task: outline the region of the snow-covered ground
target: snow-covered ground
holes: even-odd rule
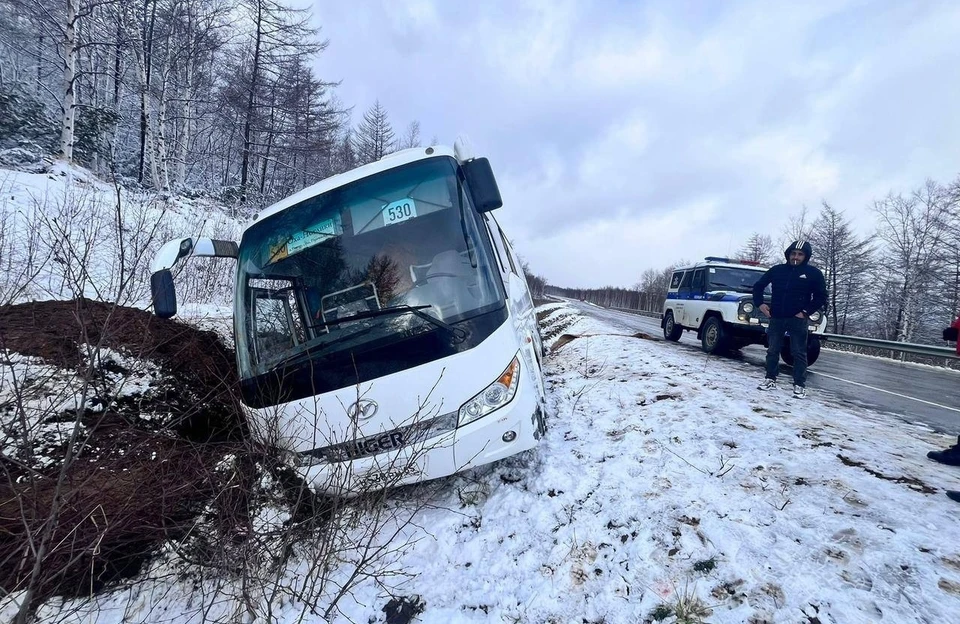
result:
[[[536,450],[486,468],[433,483],[431,489],[397,491],[387,504],[397,519],[384,525],[396,532],[379,578],[360,581],[330,616],[336,622],[387,622],[384,608],[391,596],[418,597],[423,610],[413,622],[605,623],[636,622],[960,622],[960,506],[943,496],[943,489],[960,489],[960,470],[927,461],[926,451],[947,445],[948,439],[815,394],[799,402],[786,393],[758,394],[754,369],[735,361],[692,355],[661,342],[627,336],[558,304],[539,308],[550,345],[564,333],[581,336],[557,348],[545,362],[551,409],[548,434]],[[266,619],[266,602],[241,606],[194,579],[175,581],[169,557],[158,560],[142,582],[85,604],[47,605],[41,612],[43,621],[119,621],[201,622]],[[307,611],[300,595],[315,552],[303,544],[280,576],[283,589],[275,594],[270,614],[276,621],[322,622],[321,614]],[[336,581],[348,575],[359,552],[341,552],[343,564],[327,575]],[[360,516],[353,530],[359,539],[370,516]],[[263,523],[279,522],[275,511],[262,510]],[[204,612],[203,591],[212,608]]]
[[[242,222],[229,216],[210,199],[160,196],[154,193],[132,191],[103,182],[82,168],[53,165],[47,173],[28,173],[0,168],[0,303],[73,298],[80,295],[142,307],[149,305],[149,263],[157,249],[170,239],[186,236],[205,236],[238,240]],[[232,297],[233,261],[208,261],[184,264],[176,280],[181,303],[191,301],[224,303]],[[199,301],[197,293],[203,293],[204,301]]]

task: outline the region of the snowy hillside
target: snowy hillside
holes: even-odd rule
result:
[[[237,240],[241,222],[228,216],[208,199],[175,198],[117,187],[102,181],[82,168],[54,165],[45,173],[28,173],[0,168],[0,304],[24,301],[73,298],[79,295],[145,307],[149,302],[149,263],[156,250],[167,240],[184,236],[203,235]],[[188,263],[178,281],[178,293],[184,301],[199,300],[198,293],[203,293],[203,301],[222,303],[232,296],[232,263]]]
[[[537,450],[481,470],[392,493],[382,507],[393,514],[370,545],[341,553],[325,584],[311,576],[319,541],[303,541],[284,569],[264,574],[263,601],[240,604],[240,588],[223,579],[176,579],[176,558],[168,550],[135,585],[84,603],[50,604],[41,610],[42,621],[266,621],[325,621],[309,609],[302,596],[321,589],[327,605],[360,559],[374,551],[381,558],[377,575],[356,584],[328,615],[335,622],[754,622],[960,622],[960,531],[955,504],[942,495],[943,488],[960,488],[960,471],[928,462],[924,453],[945,443],[943,437],[816,396],[798,403],[788,395],[757,394],[753,369],[734,361],[690,355],[659,341],[622,335],[559,304],[540,308],[545,337],[555,350],[546,363],[552,410],[547,436]],[[350,529],[360,539],[379,512],[358,512]],[[281,526],[286,520],[277,509],[262,508],[257,526]]]

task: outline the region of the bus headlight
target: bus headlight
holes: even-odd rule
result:
[[[817,323],[821,320],[822,316],[820,312],[818,311],[809,315],[808,320],[812,323]]]
[[[752,302],[747,302],[742,305],[742,309],[744,313],[749,314],[753,312],[754,310],[754,306]]]
[[[492,383],[483,390],[461,406],[458,417],[458,426],[462,426],[474,421],[496,410],[510,402],[516,393],[519,381],[520,363],[519,359],[515,356],[510,364],[502,374]]]

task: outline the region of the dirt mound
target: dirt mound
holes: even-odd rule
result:
[[[52,595],[87,595],[113,582],[135,575],[167,539],[175,539],[194,529],[198,515],[219,508],[228,523],[242,521],[245,490],[236,483],[252,478],[251,462],[236,460],[250,450],[239,394],[234,354],[214,334],[140,310],[81,299],[31,303],[0,307],[0,349],[39,359],[62,372],[49,376],[37,395],[46,398],[58,392],[68,397],[82,387],[86,398],[72,408],[23,396],[23,387],[34,380],[21,371],[19,395],[0,397],[0,470],[0,595],[32,586],[34,606]],[[10,379],[17,366],[36,366],[11,357],[0,360]],[[115,381],[130,378],[137,381],[119,392]],[[223,465],[240,466],[223,476]],[[233,480],[228,489],[223,479]]]
[[[0,348],[28,356],[38,357],[51,364],[65,368],[79,369],[87,364],[85,359],[91,348],[104,347],[159,364],[163,374],[146,402],[139,396],[134,407],[138,414],[150,410],[171,414],[178,432],[192,440],[221,439],[242,433],[243,421],[237,417],[242,413],[234,392],[238,382],[234,352],[224,346],[217,335],[173,320],[161,319],[146,311],[84,299],[36,302],[0,307]],[[130,411],[122,399],[114,407],[121,412]]]
[[[67,471],[60,485],[54,475],[14,484],[0,484],[0,582],[0,588],[10,591],[32,585],[39,601],[54,595],[73,596],[89,595],[118,580],[136,576],[167,539],[180,539],[189,532],[206,502],[213,499],[218,488],[213,468],[223,455],[214,448],[124,427],[111,435],[99,431],[93,443],[115,449],[129,444],[122,456],[98,457],[80,455]],[[30,581],[40,545],[46,543],[39,572]],[[44,542],[44,530],[51,519],[56,527]],[[59,508],[53,513],[55,497]]]

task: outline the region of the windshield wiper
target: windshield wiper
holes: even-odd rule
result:
[[[313,357],[320,350],[322,345],[316,345],[282,359],[270,365],[268,369],[273,370],[284,369],[291,367],[299,366],[313,359]]]
[[[752,292],[752,287],[744,286],[746,285],[735,286],[723,283],[714,283],[709,286],[725,289],[731,289],[737,292]],[[750,289],[748,290],[740,290],[742,289]]]
[[[325,325],[334,325],[364,319],[408,313],[412,314],[444,330],[459,342],[466,338],[466,332],[461,328],[457,328],[422,311],[433,306],[428,304],[418,306],[400,305],[374,310],[360,312],[341,318],[324,321]]]

